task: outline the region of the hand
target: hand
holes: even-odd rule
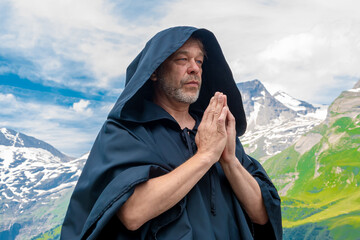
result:
[[[229,163],[234,160],[236,160],[235,152],[236,146],[236,122],[235,118],[232,114],[228,108],[226,119],[226,126],[227,138],[226,145],[223,152],[222,152],[220,160],[221,163]],[[227,100],[225,95],[225,106],[227,106]]]
[[[209,104],[207,108],[204,113],[202,120],[199,126],[195,141],[198,148],[198,154],[207,154],[210,160],[214,163],[219,160],[222,153],[225,147],[227,140],[226,119],[228,108],[225,103],[227,98],[221,93],[217,92],[211,99]]]

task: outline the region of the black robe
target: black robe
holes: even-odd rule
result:
[[[195,35],[203,41],[207,57],[203,65],[202,86],[198,101],[190,106],[190,112],[197,121],[197,126],[211,97],[217,91],[221,91],[228,96],[228,105],[236,120],[237,136],[242,135],[247,127],[240,94],[218,43],[213,34],[207,30],[188,27],[177,27],[162,31],[153,37],[130,65],[127,70],[126,86],[99,133],[72,196],[62,228],[61,238],[65,240],[70,239],[251,239],[282,239],[280,200],[276,190],[260,164],[254,159],[246,155],[239,140],[237,140],[236,156],[259,184],[269,218],[268,224],[261,226],[252,223],[233,192],[219,163],[215,164],[183,199],[172,208],[159,216],[149,221],[136,231],[128,231],[117,218],[116,213],[133,192],[136,185],[158,176],[168,173],[191,157],[197,151],[194,139],[197,129],[183,130],[173,118],[162,108],[151,102],[151,85],[150,76],[164,60],[184,44],[191,35]]]

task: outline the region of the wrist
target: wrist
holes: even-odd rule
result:
[[[225,154],[223,153],[221,157],[222,162],[230,163],[234,163],[239,162],[235,154],[236,153],[230,154]]]
[[[231,156],[233,157],[226,158],[222,158],[221,157],[220,162],[223,167],[228,167],[230,168],[239,167],[237,166],[241,165],[239,161],[235,155]]]
[[[209,152],[205,152],[199,151],[195,154],[199,161],[200,161],[205,164],[210,166],[211,167],[214,163],[218,161],[220,157],[219,158],[216,154]]]

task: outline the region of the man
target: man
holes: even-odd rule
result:
[[[72,197],[62,230],[62,239],[255,239],[282,239],[280,201],[275,188],[259,163],[245,154],[237,137],[245,132],[246,124],[241,98],[229,68],[214,35],[207,30],[188,27],[178,27],[165,30],[154,36],[127,69],[126,87],[115,105],[97,138]]]

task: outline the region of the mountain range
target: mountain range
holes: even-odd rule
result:
[[[277,92],[272,96],[258,79],[251,81],[238,83],[237,86],[241,93],[248,124],[246,133],[240,138],[243,144],[246,152],[262,162],[274,155],[282,151],[291,145],[300,138],[303,134],[307,132],[315,126],[319,124],[325,119],[328,106],[323,105],[319,106],[314,106],[306,102],[294,98],[284,92]]]

